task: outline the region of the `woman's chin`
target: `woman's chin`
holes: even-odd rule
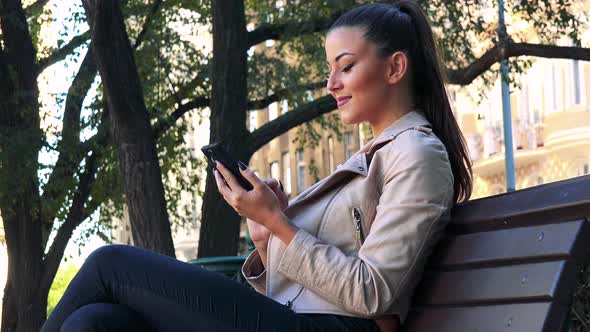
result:
[[[341,113],[341,121],[343,125],[350,125],[360,123],[359,119],[352,117],[346,116],[346,115]]]

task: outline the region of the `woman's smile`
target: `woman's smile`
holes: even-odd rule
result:
[[[339,108],[340,108],[344,105],[350,100],[353,98],[350,96],[343,96],[345,97],[340,97],[336,98],[337,102],[338,109]]]

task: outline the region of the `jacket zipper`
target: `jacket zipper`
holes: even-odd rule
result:
[[[362,228],[362,219],[361,212],[359,208],[355,207],[354,209],[353,207],[353,217],[355,229],[355,235],[358,246],[360,249],[360,247],[364,241],[364,236]]]

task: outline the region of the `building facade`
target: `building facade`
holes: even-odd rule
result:
[[[512,136],[514,148],[516,190],[582,175],[589,174],[590,154],[590,63],[571,60],[537,59],[520,81],[520,87],[511,93]],[[505,162],[504,157],[504,139],[500,84],[499,79],[480,103],[474,103],[468,96],[467,88],[450,90],[454,98],[456,114],[464,135],[467,141],[473,163],[474,181],[474,190],[472,199],[506,192]]]

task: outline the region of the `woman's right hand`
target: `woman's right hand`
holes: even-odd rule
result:
[[[266,247],[271,233],[266,227],[251,220],[247,218],[247,224],[250,236],[252,241],[259,251],[266,251]],[[284,210],[288,205],[288,197],[279,181],[274,178],[264,179],[264,181],[267,185],[275,194],[279,200],[281,209]]]

